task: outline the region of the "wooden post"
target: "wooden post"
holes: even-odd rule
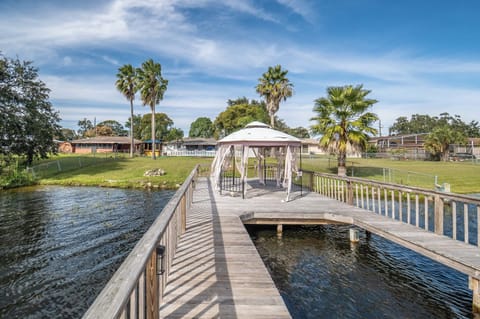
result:
[[[480,280],[469,276],[469,287],[472,291],[473,292],[472,309],[474,314],[480,314]]]
[[[277,224],[277,237],[282,237],[283,233],[283,225],[281,224]]]
[[[359,231],[356,229],[352,228],[349,230],[350,240],[352,243],[356,243],[359,242]]]
[[[180,203],[181,207],[181,219],[182,223],[181,228],[181,232],[182,234],[186,232],[186,215],[187,211],[186,206],[186,199],[185,194],[182,198]]]
[[[313,186],[313,174],[315,173],[311,172],[310,175],[310,191],[312,192],[314,191]]]
[[[434,223],[435,227],[434,230],[436,234],[443,235],[443,225],[444,205],[443,201],[440,197],[439,195],[435,195],[434,204]]]
[[[354,206],[353,205],[353,187],[351,181],[347,181],[347,190],[346,188],[347,194],[347,204]]]
[[[157,267],[157,259],[156,250],[153,250],[151,257],[146,267],[146,319],[159,319],[159,301],[158,294],[159,286],[158,288]]]

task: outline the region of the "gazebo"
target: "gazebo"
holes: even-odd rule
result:
[[[288,201],[291,190],[293,173],[299,173],[297,162],[297,154],[300,154],[301,141],[297,138],[282,132],[272,129],[269,125],[259,122],[251,122],[242,129],[227,136],[217,142],[217,151],[211,167],[212,179],[215,189],[220,192],[225,191],[241,192],[243,199],[246,195],[246,184],[248,165],[248,159],[252,157],[256,158],[255,163],[255,168],[260,185],[265,185],[268,180],[274,180],[277,187],[282,187],[286,188],[287,195],[286,200]],[[267,164],[267,157],[271,161],[277,162],[273,165]]]

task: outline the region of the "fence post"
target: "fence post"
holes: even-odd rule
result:
[[[354,206],[353,205],[353,186],[351,181],[347,180],[347,204]]]
[[[146,267],[146,319],[159,319],[159,295],[158,297],[159,288],[157,274],[157,261],[156,250],[154,249],[152,253],[149,261]]]
[[[436,234],[443,235],[443,225],[444,205],[443,201],[440,197],[439,195],[435,195],[434,204],[434,225],[435,229],[434,230]]]
[[[55,161],[57,162],[57,166],[59,173],[62,169],[61,168],[60,161],[59,160]]]

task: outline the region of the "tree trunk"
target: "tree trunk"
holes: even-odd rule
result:
[[[272,114],[274,113],[270,114],[270,117],[271,127],[274,128],[274,114]]]
[[[338,156],[338,173],[337,171],[338,176],[346,176],[346,153],[341,152]]]
[[[152,135],[152,159],[156,160],[155,148],[156,144],[155,131],[155,104],[152,104],[151,107],[152,112],[151,125],[152,132],[151,137]]]
[[[133,129],[134,131],[133,116],[133,99],[130,100],[131,108],[131,119],[130,131],[131,139],[130,154],[130,158],[133,158],[134,150],[134,136]]]

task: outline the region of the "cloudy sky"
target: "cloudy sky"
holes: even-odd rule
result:
[[[164,77],[169,80],[168,90],[156,111],[167,113],[178,127],[188,133],[190,123],[200,116],[214,118],[225,109],[227,100],[242,97],[260,99],[254,90],[259,78],[269,67],[278,64],[289,71],[288,76],[294,86],[294,96],[280,106],[279,116],[290,126],[310,127],[314,100],[324,95],[328,86],[359,84],[372,91],[371,97],[379,100],[373,110],[381,118],[384,135],[397,117],[416,113],[438,115],[443,112],[460,115],[465,121],[480,120],[480,18],[480,1],[414,0],[391,1],[379,0],[122,0],[104,1],[0,0],[0,50],[4,55],[32,61],[39,69],[40,77],[51,90],[51,102],[60,113],[62,126],[77,129],[77,121],[84,118],[100,121],[112,119],[124,124],[129,116],[129,104],[115,88],[116,73],[123,63],[138,66],[149,57],[161,63]],[[135,104],[135,114],[150,113],[137,97]]]

